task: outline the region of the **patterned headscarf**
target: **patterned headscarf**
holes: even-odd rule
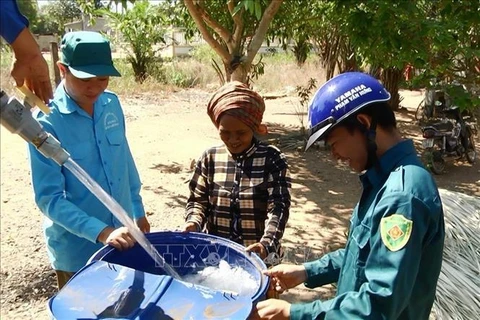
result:
[[[252,129],[256,133],[264,134],[267,133],[267,129],[265,125],[261,124],[265,107],[264,99],[257,93],[249,89],[247,85],[238,81],[234,81],[226,84],[216,91],[211,98],[207,106],[207,112],[212,121],[218,129],[220,116],[228,111],[228,115],[232,116],[243,122]]]

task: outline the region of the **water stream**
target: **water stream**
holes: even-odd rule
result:
[[[167,263],[145,236],[143,233],[135,224],[118,202],[111,197],[96,181],[92,179],[90,175],[74,161],[70,157],[63,165],[77,177],[87,188],[94,195],[102,202],[123,225],[128,228],[129,232],[135,239],[152,258],[155,262],[157,266],[162,267],[168,275],[181,280],[181,278],[178,273]]]

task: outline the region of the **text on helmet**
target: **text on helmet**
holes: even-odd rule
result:
[[[359,97],[364,95],[365,94],[372,92],[371,88],[366,86],[363,84],[360,85],[355,87],[343,93],[334,100],[337,102],[337,105],[333,108],[337,111],[341,108],[345,106]]]

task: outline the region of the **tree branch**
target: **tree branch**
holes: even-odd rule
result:
[[[284,0],[271,0],[270,4],[266,9],[258,26],[252,40],[248,46],[247,51],[247,55],[245,63],[250,64],[253,60],[256,54],[260,48],[263,42],[270,23],[277,12],[280,6]]]
[[[229,0],[231,1],[228,1],[228,8],[234,22],[235,27],[234,32],[232,39],[234,49],[235,48],[239,48],[242,40],[242,36],[244,28],[244,24],[243,19],[244,8],[242,8],[238,11],[236,15],[234,15],[235,4],[233,0]]]
[[[196,24],[204,39],[221,58],[224,62],[228,62],[231,60],[231,56],[219,42],[215,40],[210,32],[207,28],[203,20],[198,6],[195,5],[194,0],[184,0],[185,5]]]
[[[226,44],[230,43],[231,37],[231,36],[230,32],[213,19],[211,17],[205,10],[202,6],[197,6],[199,12],[201,17],[205,23],[219,35]]]

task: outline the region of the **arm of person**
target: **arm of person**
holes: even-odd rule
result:
[[[14,79],[17,86],[21,87],[25,84],[30,90],[44,102],[48,104],[49,100],[53,98],[53,91],[50,78],[48,65],[44,58],[36,41],[28,28],[24,28],[11,45],[15,58],[10,74]]]
[[[333,282],[337,280],[342,263],[344,249],[325,255],[319,260],[299,265],[280,264],[262,272],[270,277],[270,287],[278,293],[282,293],[291,288],[295,287],[303,282],[310,287],[314,287]],[[290,303],[283,300],[273,299],[269,299],[260,302],[254,307],[248,319],[252,320],[261,319],[290,319],[291,307]],[[305,319],[314,319],[313,316],[308,317],[310,310],[305,310]],[[297,304],[297,309],[300,307]]]
[[[316,301],[305,304],[292,304],[290,311],[290,319],[322,319],[328,316],[337,319],[397,319],[409,299],[416,280],[422,253],[426,232],[432,224],[432,216],[427,206],[420,200],[401,191],[379,200],[376,210],[377,223],[371,229],[369,243],[371,250],[365,264],[364,282],[358,291],[344,293],[328,301]],[[380,230],[380,218],[385,218],[393,214],[400,214],[413,223],[407,223],[411,229],[406,231],[407,236],[404,246],[394,251],[388,248],[382,238]],[[345,272],[354,272],[354,270],[349,270]]]
[[[98,241],[106,245],[110,245],[114,247],[119,250],[126,250],[133,247],[136,242],[134,238],[130,233],[127,227],[121,227],[117,228],[109,227],[105,227],[101,232],[98,237]]]
[[[100,234],[108,225],[101,221],[89,215],[67,199],[65,187],[65,180],[61,167],[52,160],[44,157],[33,145],[29,144],[29,150],[32,178],[32,182],[35,194],[35,201],[42,213],[55,223],[60,225],[70,232],[80,237],[87,239],[92,242],[96,243]],[[47,130],[46,125],[42,124]]]
[[[266,225],[265,230],[260,242],[266,248],[266,255],[276,251],[279,247],[279,242],[283,236],[285,227],[289,217],[289,212],[291,200],[290,192],[291,186],[291,181],[287,162],[285,156],[281,153],[278,154],[269,165],[271,169],[268,176],[268,208]]]
[[[303,266],[305,267],[307,278],[304,285],[309,288],[314,288],[333,283],[338,281],[345,253],[345,249],[338,249],[338,250],[328,253],[323,256],[319,259],[309,262],[304,263]]]
[[[186,206],[185,219],[186,223],[185,227],[192,224],[196,225],[196,231],[201,231],[206,221],[207,209],[208,208],[209,196],[208,192],[209,188],[208,181],[208,166],[207,162],[208,154],[206,151],[197,162],[192,176],[189,183],[189,187],[190,195]]]
[[[17,5],[16,0],[2,0],[0,3],[0,35],[11,45],[14,41],[24,29],[28,28],[29,24],[28,20],[21,14],[19,10]]]
[[[1,1],[1,34],[11,46],[13,50],[15,58],[11,71],[11,75],[14,79],[17,86],[23,86],[24,84],[43,101],[47,104],[53,96],[53,92],[49,74],[48,64],[43,57],[40,49],[35,39],[28,28],[28,20],[20,14],[16,2],[12,0]]]

